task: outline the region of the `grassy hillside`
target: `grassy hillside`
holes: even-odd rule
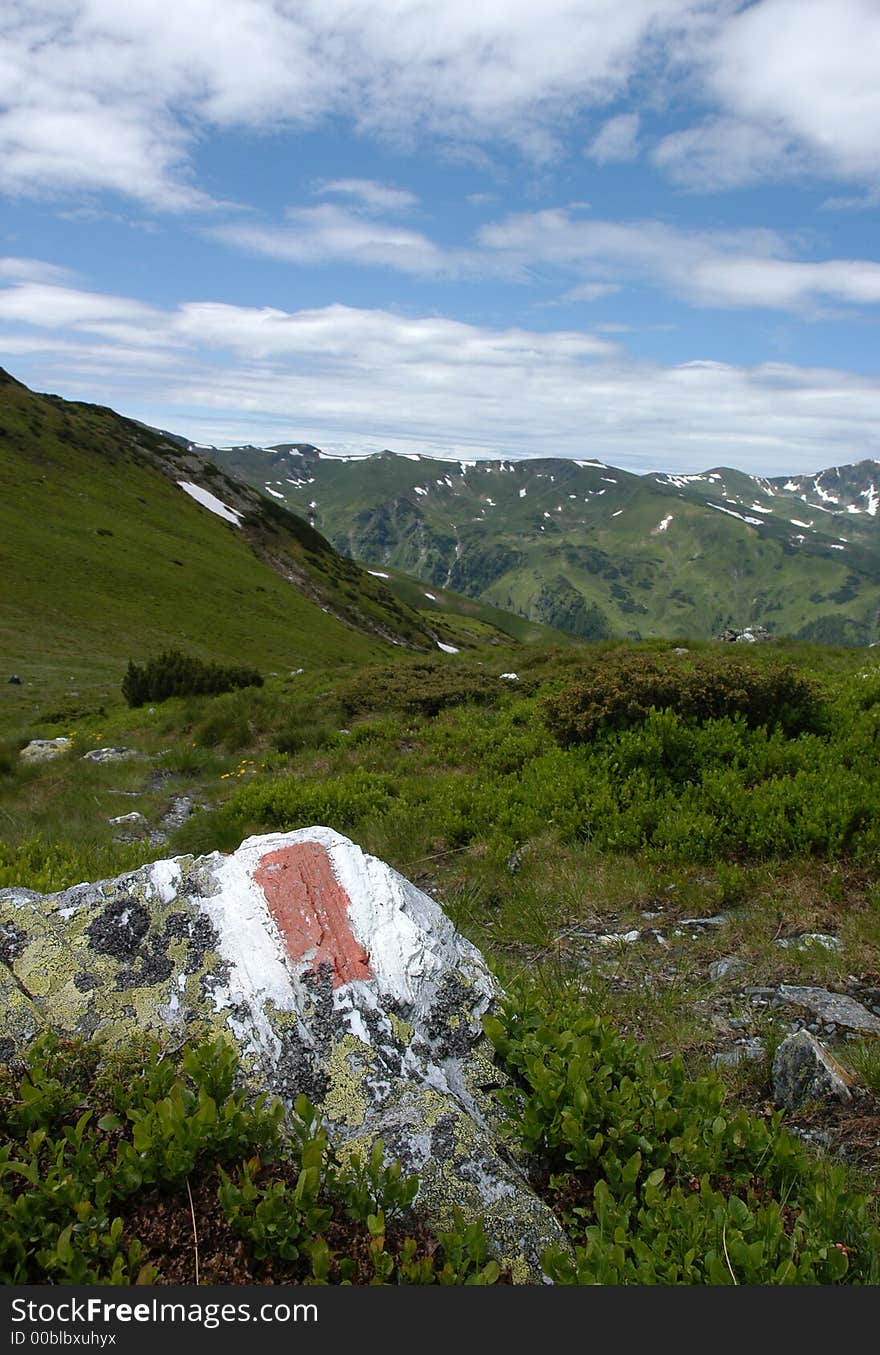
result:
[[[108,410],[34,394],[0,371],[0,562],[5,582],[0,603],[0,647],[4,668],[0,691],[11,720],[20,722],[51,704],[101,698],[118,685],[126,660],[176,645],[221,662],[245,662],[267,671],[368,662],[399,646],[433,651],[446,633],[439,616],[434,625],[389,594],[382,581],[337,555],[317,531],[275,502],[234,481],[184,447]],[[177,481],[202,485],[235,516],[229,522],[183,492]],[[13,673],[23,678],[21,688],[5,682]]]

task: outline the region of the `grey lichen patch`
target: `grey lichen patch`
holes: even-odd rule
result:
[[[215,1025],[213,996],[227,975],[217,952],[218,938],[209,918],[186,899],[162,903],[147,867],[112,880],[73,888],[47,897],[5,891],[0,903],[0,926],[15,977],[30,996],[35,1008],[58,1030],[87,1037],[98,1034],[111,1045],[122,1044],[137,1032],[163,1036],[171,1032],[192,1034]]]
[[[273,1090],[286,1104],[292,1105],[298,1096],[302,1094],[318,1107],[324,1102],[331,1079],[322,1066],[319,1056],[304,1040],[297,1025],[288,1028],[279,1030],[275,1025],[275,1031],[279,1038],[280,1049],[271,1072]]]
[[[27,934],[23,927],[10,919],[0,923],[0,961],[10,965],[23,953],[27,940]]]
[[[429,1087],[411,1087],[388,1103],[382,1115],[370,1115],[359,1132],[344,1143],[344,1156],[355,1150],[367,1154],[373,1142],[381,1138],[387,1160],[400,1160],[406,1172],[420,1177],[416,1205],[440,1230],[453,1225],[456,1208],[461,1210],[466,1222],[483,1221],[492,1253],[519,1283],[542,1283],[541,1255],[550,1245],[566,1249],[570,1247],[554,1215],[532,1191],[523,1173],[498,1153],[496,1139],[464,1112],[455,1100]]]
[[[128,893],[112,898],[107,907],[102,910],[86,930],[92,948],[96,954],[107,955],[122,961],[130,961],[137,953],[150,927],[150,914],[147,908],[134,897]],[[111,887],[105,885],[105,892]]]
[[[438,1058],[461,1057],[467,1055],[479,1031],[473,1011],[474,993],[459,973],[445,974],[439,985],[425,1025],[425,1032],[431,1041],[434,1055]]]

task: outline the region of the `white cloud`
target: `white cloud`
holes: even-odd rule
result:
[[[207,442],[304,440],[331,447],[419,449],[443,455],[587,455],[635,470],[697,471],[727,463],[764,474],[814,471],[840,458],[828,449],[845,447],[852,458],[880,456],[880,389],[874,379],[830,370],[769,363],[749,369],[713,361],[667,366],[630,359],[618,346],[587,332],[496,329],[435,317],[410,317],[337,305],[296,312],[193,301],[164,312],[120,297],[24,284],[0,291],[0,347],[21,357],[20,379],[78,399],[96,399],[130,415]]]
[[[211,229],[213,237],[248,251],[296,263],[340,263],[391,268],[409,274],[435,276],[459,274],[475,267],[465,253],[444,250],[420,232],[358,212],[340,204],[329,202],[313,207],[288,209],[283,225],[237,222]]]
[[[751,5],[737,5],[725,16],[723,7],[716,33],[688,46],[685,64],[691,66],[691,78],[702,78],[702,93],[716,110],[704,124],[669,137],[658,147],[657,162],[688,186],[711,189],[733,187],[762,179],[809,174],[876,183],[880,167],[880,79],[880,9],[875,0],[759,0]]]
[[[601,165],[612,162],[625,162],[637,158],[639,152],[638,139],[640,119],[637,113],[619,114],[606,122],[586,150],[587,155]]]
[[[114,191],[172,211],[210,205],[188,174],[195,140],[207,130],[307,130],[331,115],[404,141],[438,135],[466,146],[498,137],[540,158],[552,155],[576,108],[602,105],[623,91],[644,58],[666,40],[693,31],[706,7],[700,0],[551,0],[483,0],[447,0],[441,11],[419,0],[296,0],[181,0],[162,5],[145,0],[6,0],[0,25],[0,160],[0,190],[13,193]]]
[[[807,312],[831,301],[864,306],[880,302],[880,264],[864,260],[799,261],[786,256],[791,252],[787,241],[777,232],[761,228],[726,231],[686,230],[658,221],[616,222],[577,217],[565,209],[550,209],[534,213],[516,214],[480,230],[480,245],[521,270],[547,264],[589,276],[588,289],[595,288],[597,276],[610,282],[629,279],[646,280],[693,304],[726,308],[762,308]]]
[[[408,211],[418,205],[418,199],[415,194],[383,184],[374,180],[354,178],[322,181],[317,190],[319,196],[338,195],[354,199],[364,210],[380,212]]]
[[[0,278],[7,279],[16,282],[40,282],[59,283],[71,280],[75,276],[72,270],[38,259],[9,256],[0,258]]]
[[[574,287],[564,294],[562,300],[568,302],[584,301],[589,302],[601,299],[620,290],[619,285],[606,282],[599,283],[587,282]]]
[[[484,143],[507,141],[537,160],[554,158],[582,111],[604,110],[650,81],[655,108],[681,90],[702,100],[707,117],[660,142],[655,158],[680,184],[713,189],[806,171],[875,186],[880,164],[879,8],[875,0],[552,0],[446,0],[443,6],[411,0],[182,0],[160,5],[150,0],[6,0],[0,20],[0,192],[19,193],[116,192],[168,211],[207,208],[212,202],[192,177],[195,146],[208,131],[308,131],[330,118],[413,145],[441,136],[463,156]],[[588,151],[601,164],[635,155],[640,114],[628,110],[608,119]]]
[[[774,179],[803,177],[810,172],[813,162],[808,151],[797,138],[778,127],[768,127],[752,121],[727,116],[708,119],[702,123],[668,135],[659,142],[652,154],[652,161],[680,186],[701,191],[722,191]]]

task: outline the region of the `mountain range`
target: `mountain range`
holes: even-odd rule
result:
[[[382,571],[395,570],[586,639],[711,638],[728,627],[762,625],[773,634],[822,643],[864,645],[880,638],[880,464],[870,459],[808,475],[765,478],[722,467],[699,474],[635,474],[597,461],[543,457],[515,460],[452,461],[387,451],[359,458],[326,454],[308,443],[200,449],[199,453],[309,520],[343,554]]]

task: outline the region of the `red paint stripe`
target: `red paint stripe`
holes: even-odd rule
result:
[[[263,855],[253,877],[263,890],[267,903],[281,935],[289,958],[295,963],[311,957],[315,971],[321,962],[333,964],[333,988],[355,979],[370,979],[369,954],[357,941],[352,932],[349,918],[350,898],[335,878],[327,852],[319,842],[303,842]]]

